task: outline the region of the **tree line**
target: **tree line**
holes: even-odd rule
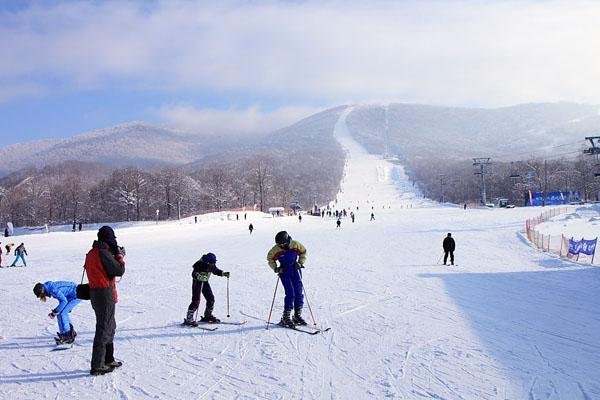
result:
[[[153,168],[128,167],[112,169],[102,165],[73,161],[42,167],[25,169],[0,180],[0,217],[2,221],[11,221],[16,226],[40,226],[46,224],[69,224],[74,221],[88,223],[120,221],[167,220],[208,212],[232,209],[241,209],[266,211],[269,207],[278,206],[288,207],[290,203],[298,201],[306,208],[332,200],[339,189],[344,160],[341,148],[305,152],[291,157],[288,152],[273,151],[227,160],[212,160],[193,167],[175,167]]]
[[[520,206],[525,205],[528,192],[578,191],[584,201],[596,201],[600,190],[600,178],[594,175],[600,172],[595,158],[583,154],[573,160],[563,159],[546,160],[539,158],[510,162],[498,161],[493,160],[484,177],[488,202],[495,198],[508,198],[510,203]],[[412,159],[408,163],[407,172],[411,180],[417,182],[426,197],[438,200],[459,204],[480,202],[480,175],[476,175],[472,160],[435,160],[437,161]]]

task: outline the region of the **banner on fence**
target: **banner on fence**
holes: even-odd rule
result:
[[[566,204],[570,202],[576,202],[580,201],[581,197],[580,193],[576,191],[562,192],[547,192],[544,197],[544,192],[535,192],[529,191],[526,194],[526,198],[525,205],[528,206],[557,205]]]
[[[584,239],[577,241],[572,238],[569,241],[569,249],[568,251],[569,255],[575,255],[584,254],[592,256],[594,255],[597,241],[597,238],[593,240],[586,240]]]

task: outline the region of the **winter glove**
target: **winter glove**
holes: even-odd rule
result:
[[[118,246],[118,249],[117,254],[121,254],[124,257],[126,255],[126,251],[124,247],[120,246]]]
[[[53,310],[48,314],[49,317],[53,319],[54,318],[59,314],[57,313]]]
[[[279,266],[281,267],[276,267],[274,270],[275,273],[280,274],[283,272],[283,267]]]
[[[222,276],[226,277],[227,278],[231,277],[230,276],[230,272],[223,272]]]
[[[301,270],[300,269],[304,268],[304,265],[298,262],[297,261],[294,265],[297,270]]]

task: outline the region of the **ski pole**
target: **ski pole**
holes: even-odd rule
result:
[[[274,291],[273,298],[269,314],[267,321],[267,324],[266,329],[268,330],[269,328],[270,320],[272,313],[273,308],[276,294],[278,286],[279,280],[279,274],[277,274],[277,279],[276,286]]]
[[[227,278],[227,316],[229,319],[230,315],[229,298],[229,275]]]
[[[197,317],[199,310],[201,302],[202,294],[203,285],[204,281],[201,281],[200,292],[199,296],[198,307],[195,314],[194,320],[197,321]]]
[[[436,265],[440,263],[441,260],[444,255],[445,254],[441,254],[436,263]]]
[[[314,325],[316,328],[317,324],[313,314],[307,294],[307,292],[301,279],[301,282],[304,293],[309,310],[311,317]]]

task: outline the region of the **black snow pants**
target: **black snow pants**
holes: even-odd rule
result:
[[[188,312],[190,311],[194,312],[198,309],[200,302],[200,294],[202,293],[206,300],[206,304],[204,316],[211,315],[214,307],[215,299],[211,288],[209,282],[201,282],[195,279],[194,278],[192,286],[192,300],[188,308]]]
[[[454,263],[454,258],[453,251],[447,250],[449,251],[444,251],[444,258],[443,260],[445,265],[446,263],[448,258],[448,254],[450,254],[450,259],[452,266]]]
[[[115,312],[115,305],[112,288],[107,288],[103,289],[90,289],[90,296],[91,304],[94,310],[96,318],[96,324],[91,363],[91,369],[97,369],[102,368],[106,363],[110,363],[114,361],[114,350],[113,341],[116,329]]]

